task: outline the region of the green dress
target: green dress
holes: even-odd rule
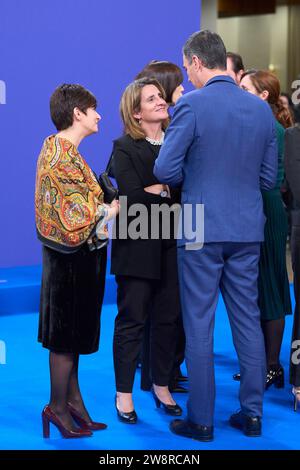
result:
[[[285,131],[282,125],[276,121],[276,126],[278,146],[278,171],[276,185],[274,189],[270,191],[262,191],[264,210],[266,221],[264,232],[265,240],[262,244],[259,268],[258,288],[259,294],[259,304],[262,320],[275,320],[283,318],[286,315],[292,313],[288,275],[286,265],[286,245],[288,229],[288,224],[287,215],[283,205],[280,190],[284,175],[283,163],[284,141],[284,135]]]

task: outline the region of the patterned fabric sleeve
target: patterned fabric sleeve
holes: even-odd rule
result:
[[[96,224],[104,217],[104,213],[101,209],[103,202],[103,196],[102,191],[92,171],[78,152],[69,142],[56,138],[51,142],[47,142],[40,155],[38,163],[36,194],[36,221],[38,232],[44,237],[56,243],[72,247],[79,245],[86,241]]]

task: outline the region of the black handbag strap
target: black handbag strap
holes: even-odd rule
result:
[[[109,160],[107,164],[105,172],[108,174],[109,174],[112,166],[113,156],[113,151],[110,156]]]

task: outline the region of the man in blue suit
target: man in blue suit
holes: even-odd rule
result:
[[[260,243],[264,240],[264,219],[261,189],[270,190],[275,184],[277,169],[277,149],[274,119],[270,107],[257,97],[240,89],[226,73],[226,51],[222,39],[216,34],[209,31],[201,31],[193,34],[183,47],[184,63],[189,79],[197,89],[181,98],[176,107],[154,170],[156,176],[160,182],[174,186],[182,186],[182,210],[184,214],[188,203],[192,208],[193,215],[198,204],[204,205],[204,236],[202,248],[196,245],[185,234],[187,227],[183,227],[183,236],[178,242],[178,258],[182,308],[186,339],[186,360],[190,382],[187,420],[173,420],[170,427],[174,433],[204,441],[212,440],[215,392],[213,349],[213,336],[215,313],[220,288],[225,303],[231,326],[234,344],[239,358],[241,375],[240,392],[241,411],[231,416],[229,423],[249,436],[259,436],[261,432],[262,407],[266,376],[265,352],[257,298],[257,284]]]

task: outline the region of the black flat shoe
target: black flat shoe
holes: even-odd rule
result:
[[[273,384],[276,388],[284,388],[284,370],[282,366],[281,365],[277,368],[275,368],[271,367],[267,372],[266,386],[266,390],[270,388]]]
[[[136,424],[138,418],[136,413],[135,410],[134,410],[130,412],[126,412],[120,411],[117,407],[117,397],[115,397],[115,405],[117,413],[117,416],[120,421],[127,424]]]
[[[213,440],[213,426],[207,426],[197,425],[188,420],[180,420],[176,419],[171,422],[169,427],[171,431],[175,434],[186,437],[205,442],[209,442]]]
[[[246,436],[251,437],[257,437],[261,436],[262,427],[261,418],[259,417],[252,417],[245,414],[240,411],[234,414],[230,418],[230,425],[235,428],[241,430]]]
[[[161,408],[161,404],[163,408],[166,413],[173,416],[181,416],[182,414],[182,409],[178,404],[172,405],[166,404],[162,402],[161,401],[157,396],[155,393],[154,389],[152,387],[151,391],[157,408]]]

